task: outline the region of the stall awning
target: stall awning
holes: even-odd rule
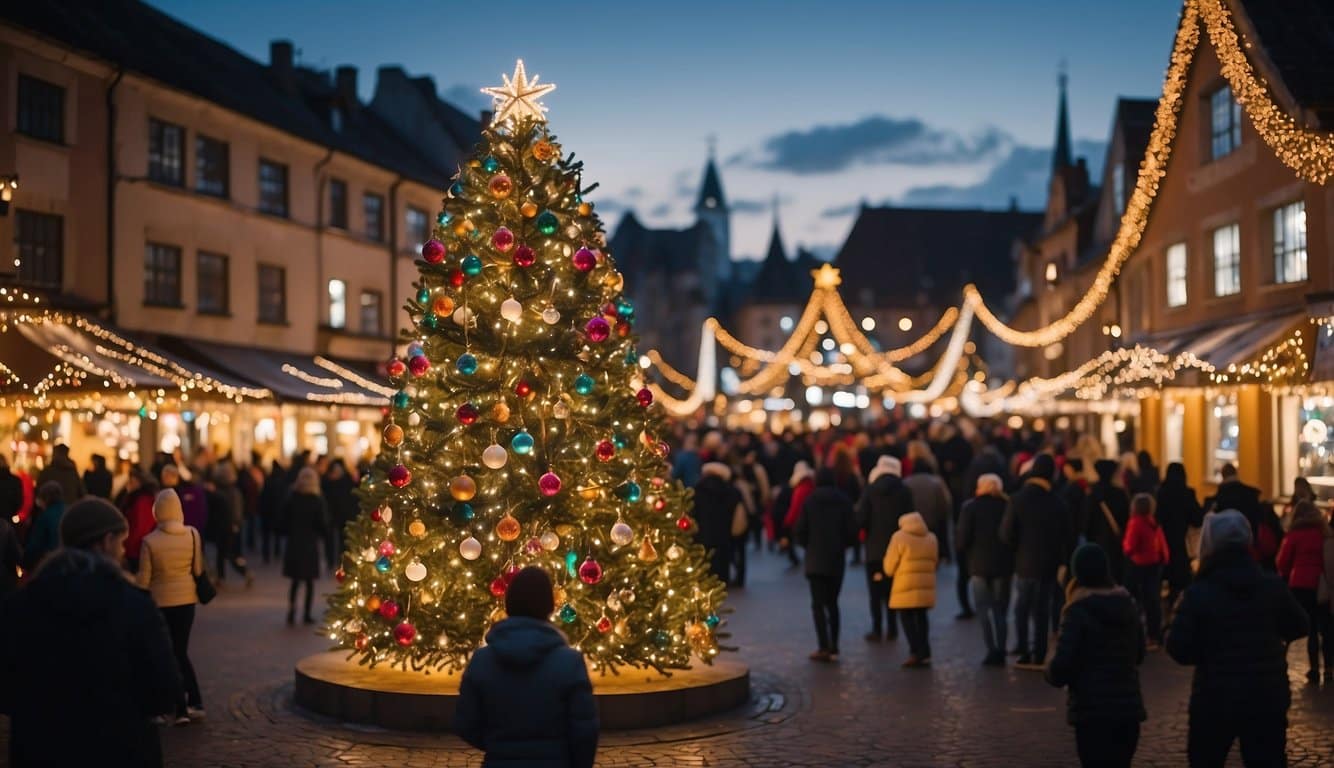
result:
[[[173,337],[162,338],[162,344],[169,349],[199,362],[229,371],[273,392],[275,396],[284,401],[379,407],[387,405],[394,390],[382,385],[345,364],[322,356],[305,356],[277,351]]]
[[[1296,328],[1307,323],[1307,314],[1303,311],[1259,318],[1242,319],[1174,334],[1148,338],[1138,342],[1171,356],[1191,354],[1220,371],[1225,371],[1234,366],[1241,366],[1254,361],[1286,337]]]

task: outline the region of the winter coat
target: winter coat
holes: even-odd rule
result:
[[[1132,515],[1126,528],[1122,544],[1122,550],[1129,561],[1137,566],[1166,565],[1171,557],[1162,528],[1151,515]]]
[[[324,499],[317,495],[294,491],[288,497],[279,513],[280,529],[287,533],[287,545],[283,559],[283,576],[291,579],[306,580],[318,578],[320,572],[318,542],[324,541],[327,530],[327,509]]]
[[[857,539],[857,527],[853,504],[843,491],[833,486],[817,486],[805,501],[795,527],[794,538],[804,549],[804,572],[808,575],[838,575],[844,572],[844,553]]]
[[[1319,525],[1307,524],[1292,528],[1284,538],[1276,559],[1277,571],[1291,589],[1319,589],[1322,578],[1326,577],[1324,560],[1326,541],[1324,531]]]
[[[1068,480],[1057,490],[1057,495],[1065,506],[1069,520],[1069,534],[1070,538],[1067,542],[1068,549],[1072,554],[1078,543],[1077,538],[1084,533],[1086,525],[1085,508],[1088,491],[1088,484],[1082,477],[1075,480]]]
[[[205,564],[202,547],[202,537],[197,530],[185,525],[177,519],[158,520],[157,528],[142,539],[137,580],[139,586],[150,591],[156,604],[161,608],[196,604],[198,600],[194,577],[204,572]]]
[[[1092,485],[1085,504],[1085,537],[1088,542],[1099,544],[1107,555],[1113,579],[1120,583],[1124,581],[1125,561],[1123,543],[1130,516],[1129,507],[1129,498],[1124,490],[1108,482],[1100,481]],[[1115,522],[1115,529],[1108,523],[1107,514],[1103,509],[1104,503]]]
[[[19,477],[7,469],[0,470],[0,516],[7,520],[11,520],[23,510],[25,505],[23,482]]]
[[[1252,555],[1267,571],[1276,572],[1276,557],[1284,534],[1281,523],[1272,508],[1261,501],[1259,489],[1235,479],[1220,484],[1215,495],[1206,505],[1209,511],[1219,512],[1231,509],[1241,512],[1250,524],[1253,536]]]
[[[1170,478],[1159,487],[1156,500],[1156,517],[1162,528],[1169,552],[1169,562],[1165,575],[1171,586],[1178,590],[1184,588],[1191,580],[1191,561],[1186,542],[1189,527],[1202,525],[1202,511],[1194,489],[1184,485],[1170,484]]]
[[[903,480],[904,485],[910,490],[914,501],[914,509],[921,515],[929,530],[942,542],[948,540],[948,530],[953,521],[953,513],[952,502],[949,491],[943,479],[939,475],[916,472]]]
[[[19,540],[19,535],[9,517],[0,517],[0,601],[16,588],[18,580],[17,570],[23,562],[23,550]]]
[[[711,462],[705,465],[701,479],[694,488],[694,516],[697,527],[696,540],[707,549],[722,551],[730,549],[732,537],[731,529],[737,506],[744,504],[741,494],[732,483],[731,470],[725,464]]]
[[[883,571],[893,582],[889,603],[890,609],[932,608],[935,604],[935,592],[936,570],[939,560],[939,546],[935,535],[929,531],[920,513],[912,512],[900,518],[898,531],[892,537],[883,560]]]
[[[203,487],[195,484],[182,481],[174,488],[180,500],[184,516],[184,524],[194,528],[201,532],[209,530],[208,526],[209,510],[207,496]]]
[[[259,512],[263,520],[274,530],[282,531],[277,526],[279,513],[286,499],[290,484],[284,470],[275,464],[273,469],[264,481],[260,494],[259,503]]]
[[[1030,478],[1011,498],[1001,525],[1001,539],[1015,551],[1015,575],[1021,578],[1054,580],[1060,567],[1068,561],[1069,524],[1070,518],[1064,506],[1052,490],[1048,482],[1039,478]]]
[[[788,510],[784,519],[785,527],[793,530],[799,517],[805,501],[815,487],[813,477],[805,477],[794,486]]]
[[[25,570],[34,570],[45,556],[60,547],[59,525],[66,506],[64,502],[53,502],[39,513],[29,531],[25,547]]]
[[[87,494],[105,499],[111,499],[114,478],[108,469],[103,468],[91,468],[85,471],[82,478]]]
[[[1143,662],[1146,651],[1146,639],[1137,604],[1123,588],[1090,589],[1077,587],[1072,589],[1063,612],[1055,652],[1046,668],[1046,680],[1053,686],[1068,687],[1067,719],[1070,726],[1101,722],[1144,721],[1147,717],[1142,698],[1137,667]]]
[[[142,540],[157,526],[152,509],[156,492],[151,487],[141,487],[123,497],[119,506],[127,521],[128,531],[125,547],[126,557],[135,560],[139,559]]]
[[[332,478],[324,479],[321,484],[322,493],[329,508],[330,522],[331,527],[336,530],[342,530],[347,524],[356,517],[359,511],[358,501],[353,494],[356,488],[356,482],[350,474],[345,473],[339,478]]]
[[[62,492],[62,500],[67,504],[72,504],[86,495],[86,489],[74,463],[67,457],[55,456],[52,460],[38,475],[35,485],[39,488],[47,482],[54,482],[61,486]]]
[[[856,520],[858,528],[865,531],[865,567],[873,573],[879,571],[891,537],[898,529],[899,518],[915,510],[913,496],[901,479],[891,474],[885,474],[876,478],[874,482],[870,483],[856,505]]]
[[[1197,581],[1183,593],[1166,638],[1166,650],[1178,663],[1195,666],[1190,705],[1191,720],[1212,715],[1270,718],[1285,714],[1291,702],[1287,666],[1287,643],[1306,635],[1310,629],[1306,613],[1278,577],[1264,573],[1244,548],[1229,547],[1206,557]]]
[[[677,453],[673,465],[671,475],[673,479],[679,480],[687,487],[692,487],[701,480],[702,462],[698,452],[689,450],[684,450]]]
[[[453,730],[468,743],[486,752],[483,766],[525,768],[591,768],[597,751],[599,724],[591,684],[582,654],[569,647],[564,636],[547,621],[525,617],[510,617],[494,625],[486,634],[486,644],[474,653],[462,677]]]
[[[1010,577],[1014,571],[1014,552],[1001,538],[1001,528],[1009,501],[1003,496],[989,494],[976,497],[965,502],[961,510],[956,533],[956,544],[961,557],[968,565],[968,572],[973,576],[988,578]]]
[[[0,606],[0,704],[0,711],[10,716],[9,764],[15,768],[27,766],[162,766],[158,729],[149,718],[174,712],[181,694],[181,682],[163,617],[147,594],[130,583],[115,562],[93,552],[66,549],[52,556],[26,585]]]

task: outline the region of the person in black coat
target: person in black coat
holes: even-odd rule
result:
[[[90,495],[109,500],[111,498],[114,481],[113,475],[108,468],[105,456],[94,453],[91,457],[92,467],[83,473],[83,481],[86,491]]]
[[[0,454],[0,516],[7,520],[12,520],[24,507],[24,494],[22,482],[19,477],[11,471],[7,459]]]
[[[554,608],[552,581],[542,568],[530,566],[517,573],[504,595],[507,618],[495,624],[487,633],[485,645],[474,653],[462,677],[454,719],[454,731],[469,744],[486,752],[483,765],[496,767],[565,766],[572,768],[591,768],[596,757],[599,723],[590,680],[582,654],[569,646],[564,636],[549,620]]]
[[[261,535],[261,555],[263,562],[267,564],[271,557],[281,557],[283,548],[282,538],[284,534],[280,527],[280,512],[286,500],[290,488],[287,478],[287,472],[276,460],[271,463],[271,468],[260,491],[259,508]]]
[[[1117,583],[1124,583],[1125,559],[1122,547],[1124,533],[1129,521],[1129,498],[1125,490],[1113,483],[1119,467],[1118,462],[1108,459],[1096,461],[1094,467],[1099,479],[1091,487],[1085,503],[1085,537],[1088,542],[1102,546],[1107,555],[1113,578]]]
[[[844,577],[846,549],[856,542],[857,528],[853,503],[838,486],[837,478],[831,470],[825,469],[817,473],[816,486],[804,503],[795,526],[795,539],[804,549],[805,572],[810,586],[812,610],[819,648],[809,657],[820,662],[837,660],[840,623],[838,599]]]
[[[1165,575],[1170,590],[1166,605],[1173,606],[1177,597],[1191,582],[1191,559],[1187,548],[1186,539],[1188,528],[1202,524],[1202,513],[1195,490],[1188,486],[1184,466],[1177,461],[1167,466],[1163,482],[1159,487],[1156,499],[1156,515],[1167,542],[1170,556]]]
[[[740,493],[731,481],[732,473],[730,467],[720,462],[708,462],[701,467],[701,478],[694,488],[693,513],[697,527],[696,540],[710,552],[710,569],[714,576],[724,583],[729,582],[733,540],[733,524],[737,519],[737,509],[741,508],[741,517],[745,516],[744,504]]]
[[[10,717],[9,764],[15,768],[30,766],[162,766],[162,757],[158,731],[151,718],[175,712],[181,694],[181,681],[163,617],[146,591],[135,587],[118,565],[128,529],[117,508],[100,499],[89,499],[72,505],[62,520],[61,535],[64,546],[45,560],[28,584],[0,604],[0,709]]]
[[[1084,533],[1086,526],[1084,515],[1088,490],[1088,483],[1084,473],[1085,467],[1082,458],[1068,458],[1062,467],[1062,480],[1057,491],[1071,518],[1071,534],[1074,539],[1068,543],[1072,553],[1078,543],[1077,539]]]
[[[1054,461],[1049,454],[1038,454],[1024,483],[1011,499],[1002,524],[1001,539],[1015,550],[1016,601],[1015,618],[1019,651],[1017,666],[1040,669],[1046,657],[1049,625],[1054,622],[1058,571],[1067,558],[1069,514],[1051,487],[1055,469]],[[1032,634],[1030,647],[1030,620]]]
[[[1206,511],[1219,512],[1231,509],[1241,512],[1250,525],[1253,535],[1251,546],[1252,555],[1268,573],[1277,573],[1276,558],[1284,533],[1281,522],[1270,505],[1262,503],[1260,490],[1241,481],[1235,466],[1229,463],[1220,468],[1221,481],[1215,495],[1205,503]]]
[[[914,510],[913,496],[901,480],[901,462],[892,456],[880,455],[869,474],[867,488],[857,502],[855,510],[857,527],[865,533],[865,564],[872,624],[871,632],[865,636],[867,641],[879,642],[883,636],[893,641],[897,636],[896,613],[887,607],[893,581],[883,571],[883,561],[890,539],[898,529],[899,519]]]
[[[319,477],[314,467],[304,467],[298,474],[295,484],[280,512],[281,527],[287,534],[287,545],[283,561],[283,575],[291,580],[287,621],[289,625],[294,622],[295,602],[299,585],[305,583],[305,594],[303,622],[307,624],[315,623],[311,614],[313,595],[313,582],[319,575],[319,543],[325,539],[328,522],[328,513],[324,499],[320,495]]]
[[[1188,761],[1193,768],[1224,765],[1233,742],[1238,740],[1245,765],[1285,766],[1287,714],[1291,699],[1287,668],[1287,644],[1306,635],[1310,629],[1307,615],[1279,577],[1264,573],[1251,556],[1252,531],[1242,512],[1227,510],[1207,518],[1202,539],[1201,566],[1196,582],[1184,591],[1166,638],[1166,650],[1177,663],[1195,667],[1189,709]]]
[[[346,525],[357,516],[359,509],[358,502],[354,494],[356,483],[342,459],[334,459],[321,481],[322,492],[329,510],[330,520],[326,544],[326,557],[328,566],[331,570],[336,568],[345,548],[344,533]]]
[[[1138,607],[1127,591],[1113,583],[1106,554],[1098,545],[1084,544],[1073,555],[1070,569],[1074,576],[1070,584],[1054,654],[1046,669],[1046,679],[1053,687],[1068,687],[1067,722],[1075,728],[1077,751],[1081,765],[1103,768],[1129,768],[1137,747],[1141,723],[1146,717],[1137,669],[1146,655],[1146,639]]]
[[[1004,666],[1008,634],[1007,621],[1014,564],[1013,551],[1001,538],[1001,528],[1009,501],[1003,494],[1003,480],[996,474],[983,474],[977,481],[975,497],[965,502],[961,510],[955,538],[959,551],[959,562],[968,564],[975,605],[982,620],[984,641],[988,652],[982,664],[988,666]]]

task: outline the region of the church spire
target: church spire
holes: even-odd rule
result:
[[[772,230],[765,261],[772,261],[787,264],[787,258],[782,239],[779,223],[779,200],[776,194],[773,201],[773,221]]]
[[[697,211],[705,209],[727,209],[719,174],[715,163],[716,138],[711,134],[708,138],[708,157],[698,199],[695,207]]]
[[[1064,62],[1062,62],[1058,78],[1059,88],[1059,95],[1058,116],[1053,157],[1053,170],[1073,165],[1072,149],[1067,101],[1067,77]]]

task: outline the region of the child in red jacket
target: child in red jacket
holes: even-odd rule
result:
[[[1171,558],[1164,534],[1155,517],[1155,498],[1151,495],[1142,492],[1131,500],[1131,515],[1123,537],[1122,548],[1128,561],[1125,576],[1127,588],[1138,603],[1144,615],[1149,650],[1156,650],[1160,647],[1162,628],[1161,585],[1164,568]]]
[[[1326,682],[1334,679],[1334,642],[1330,635],[1331,609],[1328,581],[1333,574],[1327,572],[1327,562],[1334,557],[1334,539],[1324,515],[1312,502],[1303,500],[1294,508],[1290,530],[1283,540],[1276,559],[1279,574],[1283,577],[1296,600],[1307,612],[1312,628],[1307,637],[1307,645],[1309,665],[1308,680],[1312,685],[1319,682],[1319,660],[1322,640]]]

